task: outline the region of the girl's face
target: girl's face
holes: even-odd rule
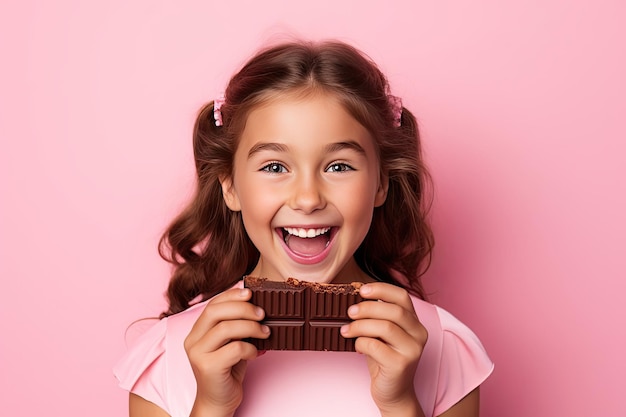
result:
[[[383,204],[387,191],[387,180],[382,177],[373,138],[365,128],[360,124],[330,95],[315,94],[302,98],[291,96],[272,101],[253,110],[249,115],[234,158],[234,176],[221,181],[226,203],[231,210],[241,211],[245,229],[260,254],[260,260],[250,275],[265,277],[274,280],[285,280],[290,277],[315,282],[335,282],[372,281],[358,266],[352,257],[369,230],[374,208]]]

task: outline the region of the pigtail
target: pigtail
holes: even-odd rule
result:
[[[403,201],[411,200],[411,204],[404,205],[410,215],[404,220],[411,224],[400,225],[401,228],[410,227],[412,236],[407,237],[407,245],[404,252],[400,251],[403,259],[411,259],[411,276],[420,277],[429,269],[432,259],[432,251],[434,247],[434,237],[429,220],[429,214],[432,207],[434,192],[432,178],[423,157],[421,142],[417,120],[409,110],[404,108],[402,114],[402,123],[399,129],[409,142],[413,144],[414,153],[410,159],[414,164],[412,169],[408,170],[407,181],[398,181],[403,184],[400,188]],[[424,296],[420,283],[417,287]]]
[[[381,160],[389,182],[389,187],[386,201],[381,207],[375,208],[372,224],[369,232],[355,256],[359,265],[377,279],[401,286],[422,299],[426,298],[420,279],[430,265],[434,239],[433,234],[427,219],[432,202],[432,181],[421,155],[420,137],[416,119],[408,109],[402,108],[399,125],[386,132],[387,139],[382,140],[380,144]]]
[[[214,103],[210,102],[201,109],[195,123],[193,137],[194,158],[196,166],[197,186],[191,201],[178,217],[171,223],[161,238],[159,245],[159,252],[162,258],[173,265],[173,273],[166,293],[169,303],[169,309],[161,315],[167,316],[181,311],[189,307],[192,301],[202,301],[232,286],[249,269],[255,250],[243,228],[240,214],[230,211],[224,202],[219,178],[231,174],[232,157],[234,150],[227,137],[228,133],[222,125],[216,126]]]

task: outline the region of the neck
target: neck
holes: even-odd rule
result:
[[[332,283],[340,284],[344,283],[361,282],[366,283],[371,282],[375,282],[375,280],[367,274],[359,267],[353,258],[332,281]]]

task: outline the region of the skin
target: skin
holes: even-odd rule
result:
[[[384,203],[387,191],[387,181],[382,177],[374,142],[368,131],[347,113],[337,101],[325,95],[318,94],[304,97],[293,96],[273,101],[250,112],[235,155],[233,178],[224,178],[222,184],[225,201],[232,211],[241,211],[246,231],[261,254],[260,260],[250,275],[267,277],[272,280],[285,280],[291,275],[303,280],[331,282],[362,280],[366,282],[371,280],[357,265],[352,256],[368,232],[374,208]],[[324,227],[333,227],[329,254],[321,261],[309,264],[294,260],[285,250],[282,229],[286,227],[314,229]]]
[[[367,130],[348,114],[335,99],[327,95],[317,94],[304,97],[290,96],[273,101],[250,112],[234,158],[234,176],[221,181],[226,204],[232,211],[241,211],[246,231],[260,252],[260,260],[251,274],[281,281],[293,275],[303,280],[338,283],[360,280],[366,283],[360,291],[365,301],[349,308],[348,314],[354,321],[342,328],[343,336],[356,338],[356,351],[366,356],[371,382],[371,395],[382,416],[418,417],[424,415],[415,394],[413,379],[428,336],[417,316],[407,290],[385,283],[375,282],[357,266],[352,256],[368,231],[374,208],[384,203],[387,192],[387,180],[381,172],[373,140]],[[247,289],[232,289],[219,294],[206,306],[185,341],[185,347],[197,384],[196,399],[190,416],[233,416],[243,398],[242,384],[248,362],[259,356],[256,347],[241,340],[249,337],[268,338],[270,329],[260,323],[264,316],[263,310],[249,303],[251,292]],[[324,256],[314,262],[304,262],[289,255],[282,233],[283,227],[313,228],[332,227],[331,238]],[[444,413],[444,417],[478,417],[478,388]],[[130,416],[162,417],[168,415],[157,406],[131,393],[130,400]]]

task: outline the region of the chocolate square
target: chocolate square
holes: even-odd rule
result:
[[[347,314],[348,307],[363,300],[359,293],[361,283],[343,284],[327,284],[302,281],[291,278],[284,282],[278,282],[256,277],[245,277],[244,286],[252,290],[251,303],[265,309],[265,317],[262,323],[270,327],[271,333],[268,339],[252,339],[247,340],[261,350],[304,350],[327,351],[355,351],[354,343],[355,339],[344,338],[340,333],[340,327],[352,321]]]

